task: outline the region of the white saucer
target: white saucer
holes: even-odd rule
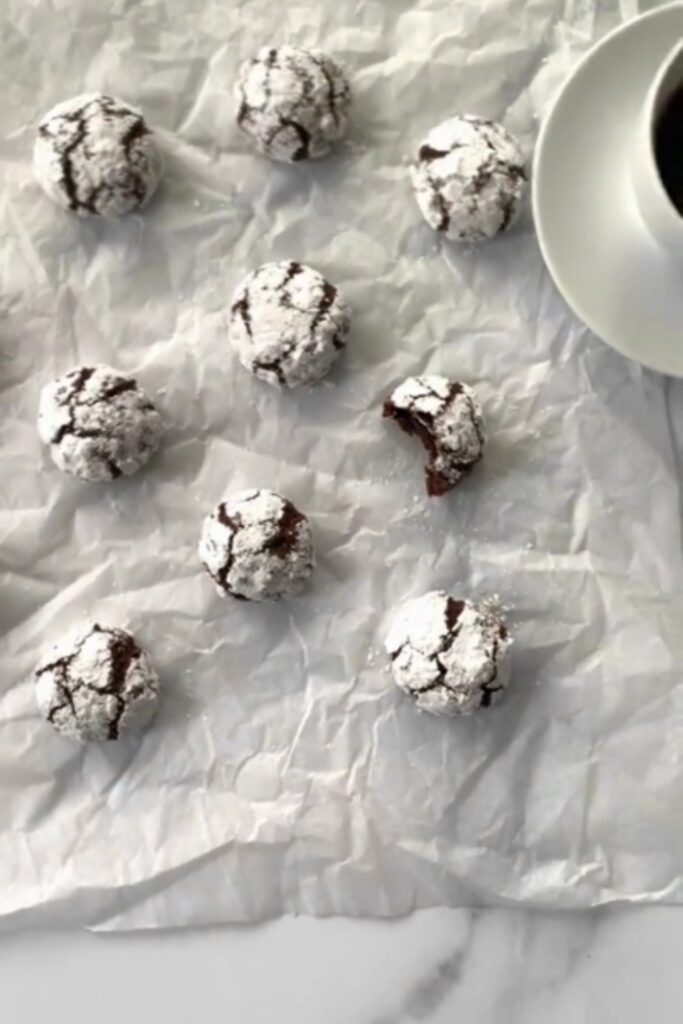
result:
[[[657,72],[679,38],[683,38],[683,3],[674,3],[636,19],[607,36],[579,64],[561,90],[541,130],[534,161],[533,192],[534,219],[543,256],[559,290],[580,319],[602,339],[623,354],[661,372],[683,377],[683,272],[649,234],[636,207],[631,178],[630,154],[645,98]]]

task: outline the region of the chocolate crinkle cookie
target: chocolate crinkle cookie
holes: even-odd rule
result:
[[[340,65],[323,52],[284,45],[277,48],[262,48],[255,58],[244,63],[241,67],[235,89],[238,125],[251,139],[261,153],[277,161],[292,162],[325,156],[335,142],[344,137],[348,125],[351,96],[348,81]]]
[[[147,655],[138,645],[132,635],[122,629],[102,626],[96,623],[84,625],[60,641],[42,658],[35,671],[37,703],[42,714],[60,734],[81,742],[116,740],[125,733],[140,729],[147,725],[155,713],[159,692],[158,677]]]
[[[45,386],[41,394],[38,417],[38,429],[41,439],[49,445],[53,460],[60,469],[85,481],[96,482],[109,480],[134,473],[145,464],[158,447],[162,432],[161,416],[136,381],[105,365],[75,369]]]
[[[527,182],[524,159],[518,143],[502,125],[477,116],[466,115],[455,117],[434,128],[420,146],[417,158],[410,171],[418,204],[427,223],[450,239],[463,242],[475,242],[492,238],[508,229],[518,217]]]
[[[473,389],[462,383],[452,382],[439,374],[407,378],[384,403],[383,415],[394,420],[405,433],[418,436],[428,455],[426,470],[427,493],[431,496],[441,496],[454,487],[462,478],[482,457],[486,440],[482,410]]]
[[[34,166],[37,179],[47,195],[62,207],[83,216],[94,215],[110,218],[121,216],[144,206],[157,188],[162,173],[162,161],[153,134],[139,111],[107,95],[95,93],[81,95],[58,104],[40,121],[34,152]]]
[[[315,564],[309,520],[290,501],[273,491],[260,489],[242,492],[219,504],[204,522],[198,552],[206,570],[214,581],[220,594],[250,601],[276,600],[297,593],[309,578]]]
[[[325,376],[347,341],[350,323],[350,313],[337,288],[315,270],[296,261],[265,264],[250,274],[238,288],[233,298],[230,320],[230,338],[242,364],[258,378],[274,386],[291,388],[315,383]]]
[[[405,603],[396,615],[386,641],[394,679],[399,688],[411,697],[420,709],[434,714],[450,716],[465,715],[497,703],[509,681],[510,669],[508,653],[512,642],[497,600],[491,599],[478,604],[465,600],[457,600],[440,591],[434,591]]]

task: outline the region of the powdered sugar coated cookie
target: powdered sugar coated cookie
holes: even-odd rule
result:
[[[442,495],[455,486],[462,478],[482,458],[486,440],[482,410],[473,390],[465,384],[451,381],[439,374],[408,378],[398,386],[384,404],[383,415],[394,420],[406,433],[418,435],[428,455],[426,470],[427,492],[433,496]]]
[[[350,320],[349,310],[336,287],[315,270],[295,261],[264,264],[247,277],[238,288],[232,302],[230,322],[230,338],[243,365],[260,379],[275,386],[295,387],[317,382],[325,375],[347,342]]]
[[[427,223],[450,239],[465,242],[475,242],[491,238],[507,230],[516,221],[526,187],[527,177],[522,152],[517,142],[502,125],[472,114],[453,118],[434,128],[420,146],[416,160],[411,169],[411,176],[418,204]]]
[[[457,600],[440,591],[434,591],[404,603],[395,616],[386,641],[386,647],[396,685],[413,699],[420,709],[439,715],[468,715],[479,708],[491,706],[499,700],[509,681],[510,670],[508,654],[511,640],[496,599],[476,604],[467,600]]]
[[[294,162],[326,155],[334,143],[343,137],[347,130],[351,97],[348,81],[339,64],[323,52],[284,45],[277,48],[265,47],[255,57],[242,65],[235,89],[238,125],[249,136],[260,152],[277,161]]]
[[[147,655],[138,645],[132,635],[124,630],[94,623],[81,626],[61,640],[43,657],[35,672],[37,702],[42,715],[63,735],[81,742],[115,740],[127,732],[140,729],[147,725],[156,711],[159,689],[158,677]]]
[[[161,416],[135,380],[103,365],[75,369],[44,387],[41,394],[38,417],[38,429],[41,439],[49,445],[53,460],[60,469],[83,480],[94,482],[109,480],[134,473],[145,464],[159,445],[162,432]]]
[[[314,558],[310,526],[307,518],[291,502],[274,491],[261,489],[242,492],[220,503],[204,521],[199,547],[200,558],[222,596],[229,595],[239,599],[253,601],[274,600],[294,594],[301,590],[313,570]]]
[[[121,101],[103,94],[94,93],[81,95],[58,104],[40,122],[34,150],[34,168],[37,179],[48,196],[61,206],[82,216],[95,215],[110,218],[121,216],[145,205],[156,189],[162,172],[162,161],[153,135],[142,114]]]

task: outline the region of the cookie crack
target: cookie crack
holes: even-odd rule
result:
[[[53,725],[54,719],[58,713],[68,707],[75,721],[77,721],[77,716],[72,694],[65,684],[58,682],[57,687],[63,703],[51,708],[47,716],[47,720]]]
[[[299,140],[299,146],[292,154],[291,159],[294,163],[308,158],[310,149],[311,136],[308,130],[299,122],[290,118],[280,118],[280,124],[270,135],[267,145],[270,147],[279,134],[283,131],[289,128],[295,132]]]
[[[80,200],[80,205],[90,213],[94,215],[100,215],[95,205],[95,202],[99,197],[108,187],[105,183],[101,183],[91,189],[84,199]]]
[[[242,298],[233,304],[232,310],[233,314],[237,314],[241,318],[246,331],[249,337],[253,339],[250,302],[249,294],[246,291]]]
[[[451,215],[445,198],[439,188],[434,182],[430,182],[432,189],[433,195],[440,219],[435,230],[442,233],[447,233],[449,229],[451,221]]]
[[[408,644],[408,640],[403,643],[397,649],[389,654],[390,659],[392,662],[398,659],[401,654]]]
[[[418,156],[419,160],[425,163],[429,163],[435,160],[448,156],[453,149],[460,148],[457,144],[446,150],[440,150],[428,144],[423,144],[418,151]]]
[[[339,128],[340,121],[339,112],[337,106],[337,100],[334,80],[324,58],[319,57],[311,52],[310,57],[313,63],[321,72],[327,84],[329,108],[336,125]]]
[[[314,333],[320,323],[327,315],[338,294],[338,289],[328,281],[325,281],[323,287],[323,293],[316,313],[311,324],[311,332]]]
[[[281,354],[276,358],[269,360],[256,358],[252,360],[252,367],[255,372],[271,373],[275,375],[280,385],[284,387],[288,386],[287,379],[282,364],[284,359],[292,352],[295,346],[292,342],[283,347]]]
[[[136,114],[136,119],[127,130],[121,138],[121,144],[126,157],[130,159],[132,148],[135,142],[151,133],[142,116]]]
[[[279,558],[286,558],[297,542],[299,529],[305,518],[291,503],[286,503],[278,520],[274,521],[275,534],[264,542],[261,548],[262,553],[268,552]]]
[[[236,535],[243,527],[243,522],[240,514],[232,515],[228,513],[226,503],[220,503],[216,511],[216,518],[220,523],[231,531],[229,536],[230,542],[225,563],[215,573],[204,563],[208,573],[223,590],[239,600],[248,601],[247,597],[232,590],[229,585],[228,578],[234,563],[234,544]]]
[[[432,656],[436,664],[439,675],[434,684],[430,684],[429,690],[438,685],[442,685],[450,691],[454,692],[447,682],[447,668],[441,660],[442,656],[450,651],[460,632],[459,620],[465,607],[465,602],[448,597],[445,613],[445,623],[448,631],[445,635],[440,648]]]
[[[69,670],[72,664],[81,652],[83,647],[93,632],[99,631],[99,627],[95,624],[92,629],[84,636],[72,652],[38,668],[35,674],[38,680],[44,673],[59,671],[61,675],[61,679],[55,681],[62,703],[50,710],[47,716],[47,720],[52,723],[56,714],[68,706],[75,720],[78,723],[78,718],[72,695],[82,684],[73,684],[69,678]]]
[[[504,194],[502,205],[502,214],[500,231],[502,232],[508,229],[513,219],[517,209],[517,201],[513,191],[509,191]],[[526,181],[526,175],[521,168],[517,168],[517,172],[521,172],[520,176],[522,181]]]
[[[494,686],[498,675],[500,641],[506,639],[508,635],[507,627],[501,623],[498,628],[498,635],[493,638],[491,651],[492,671],[491,678],[481,686],[482,696],[481,705],[484,707],[489,707],[493,700],[494,695],[504,689],[502,685]]]
[[[269,50],[264,63],[266,72],[263,84],[264,100],[260,107],[254,107],[250,105],[246,97],[246,93],[242,91],[242,98],[240,108],[238,112],[238,123],[241,127],[254,110],[262,110],[267,107],[272,95],[271,80],[271,70],[277,65],[277,51],[274,47]],[[256,66],[260,62],[258,58],[250,62],[249,68]]]
[[[103,391],[99,397],[99,401],[108,401],[124,393],[136,390],[137,386],[136,381],[130,378],[122,378],[107,389]]]
[[[84,117],[85,107],[74,113],[68,118],[77,124],[75,136],[60,154],[60,162],[63,182],[70,209],[76,211],[82,204],[78,196],[78,190],[76,182],[73,176],[72,161],[72,155],[85,139],[87,134],[87,122]]]
[[[74,403],[77,398],[83,391],[89,379],[90,379],[96,370],[92,367],[83,367],[77,373],[72,386],[71,390],[66,399],[66,405],[69,415],[69,422],[61,426],[50,442],[54,444],[59,444],[65,435],[74,431],[75,427],[75,414]]]
[[[410,693],[415,696],[431,691],[442,686],[450,692],[455,692],[447,681],[447,668],[440,659],[445,654],[451,649],[460,631],[459,620],[465,608],[465,602],[449,597],[447,601],[445,612],[445,623],[447,631],[444,635],[441,645],[433,654],[429,655],[429,660],[433,663],[438,676],[430,683],[424,686],[416,687],[408,687]],[[404,648],[408,645],[410,641],[406,641],[391,657],[392,661],[396,659]]]
[[[293,279],[303,271],[302,265],[297,261],[291,261],[288,265],[286,275],[282,283],[283,288],[287,286]]]
[[[127,705],[123,695],[129,670],[132,664],[140,659],[141,650],[131,635],[121,631],[104,629],[100,631],[107,633],[109,638],[109,652],[110,662],[108,684],[99,691],[114,696],[117,702],[117,710],[108,727],[108,740],[117,740],[119,733],[119,726]]]

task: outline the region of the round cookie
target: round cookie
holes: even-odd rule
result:
[[[299,592],[310,576],[314,566],[313,546],[309,521],[289,500],[270,490],[250,490],[239,493],[218,505],[204,521],[199,547],[199,556],[221,595],[249,601],[276,600]]]
[[[135,381],[106,366],[77,368],[45,386],[41,393],[38,417],[38,429],[41,439],[50,446],[52,459],[60,469],[85,481],[98,482],[132,474],[145,464],[158,447],[162,432],[161,417],[153,404]]]
[[[393,676],[400,689],[413,698],[419,708],[434,714],[450,716],[465,715],[497,703],[509,682],[510,668],[508,655],[511,639],[496,600],[485,601],[477,605],[470,601],[457,600],[440,591],[434,591],[405,603],[396,615],[386,641],[386,650],[390,657]]]
[[[60,734],[81,742],[115,740],[125,733],[141,729],[149,723],[156,710],[159,691],[158,677],[147,655],[127,631],[88,622],[57,643],[40,661],[35,672],[37,703],[42,714]]]
[[[427,453],[426,477],[427,491],[430,496],[441,496],[454,487],[482,457],[486,441],[485,429],[482,411],[474,391],[466,385],[438,375],[426,375],[407,378],[384,403],[383,416],[394,420],[402,430],[409,434],[418,436]]]
[[[230,320],[230,339],[243,366],[260,379],[274,386],[291,388],[315,383],[325,376],[347,341],[350,323],[350,313],[337,288],[315,270],[296,261],[265,264],[250,274],[239,286],[233,298]]]
[[[477,116],[466,115],[455,117],[434,128],[420,146],[417,158],[411,169],[411,177],[418,204],[427,223],[449,239],[464,242],[475,242],[492,238],[508,229],[517,219],[526,187],[527,177],[523,155],[517,142],[502,125]]]
[[[58,104],[44,116],[39,125],[34,151],[34,167],[36,178],[47,195],[62,207],[83,216],[94,215],[110,218],[121,216],[145,205],[156,189],[162,172],[162,161],[153,134],[139,111],[108,95],[94,93],[81,95]]]
[[[284,45],[277,48],[263,47],[255,58],[242,64],[235,88],[238,125],[251,139],[259,151],[275,161],[292,162],[325,156],[334,144],[345,135],[348,125],[351,97],[349,84],[341,66],[323,52]]]

